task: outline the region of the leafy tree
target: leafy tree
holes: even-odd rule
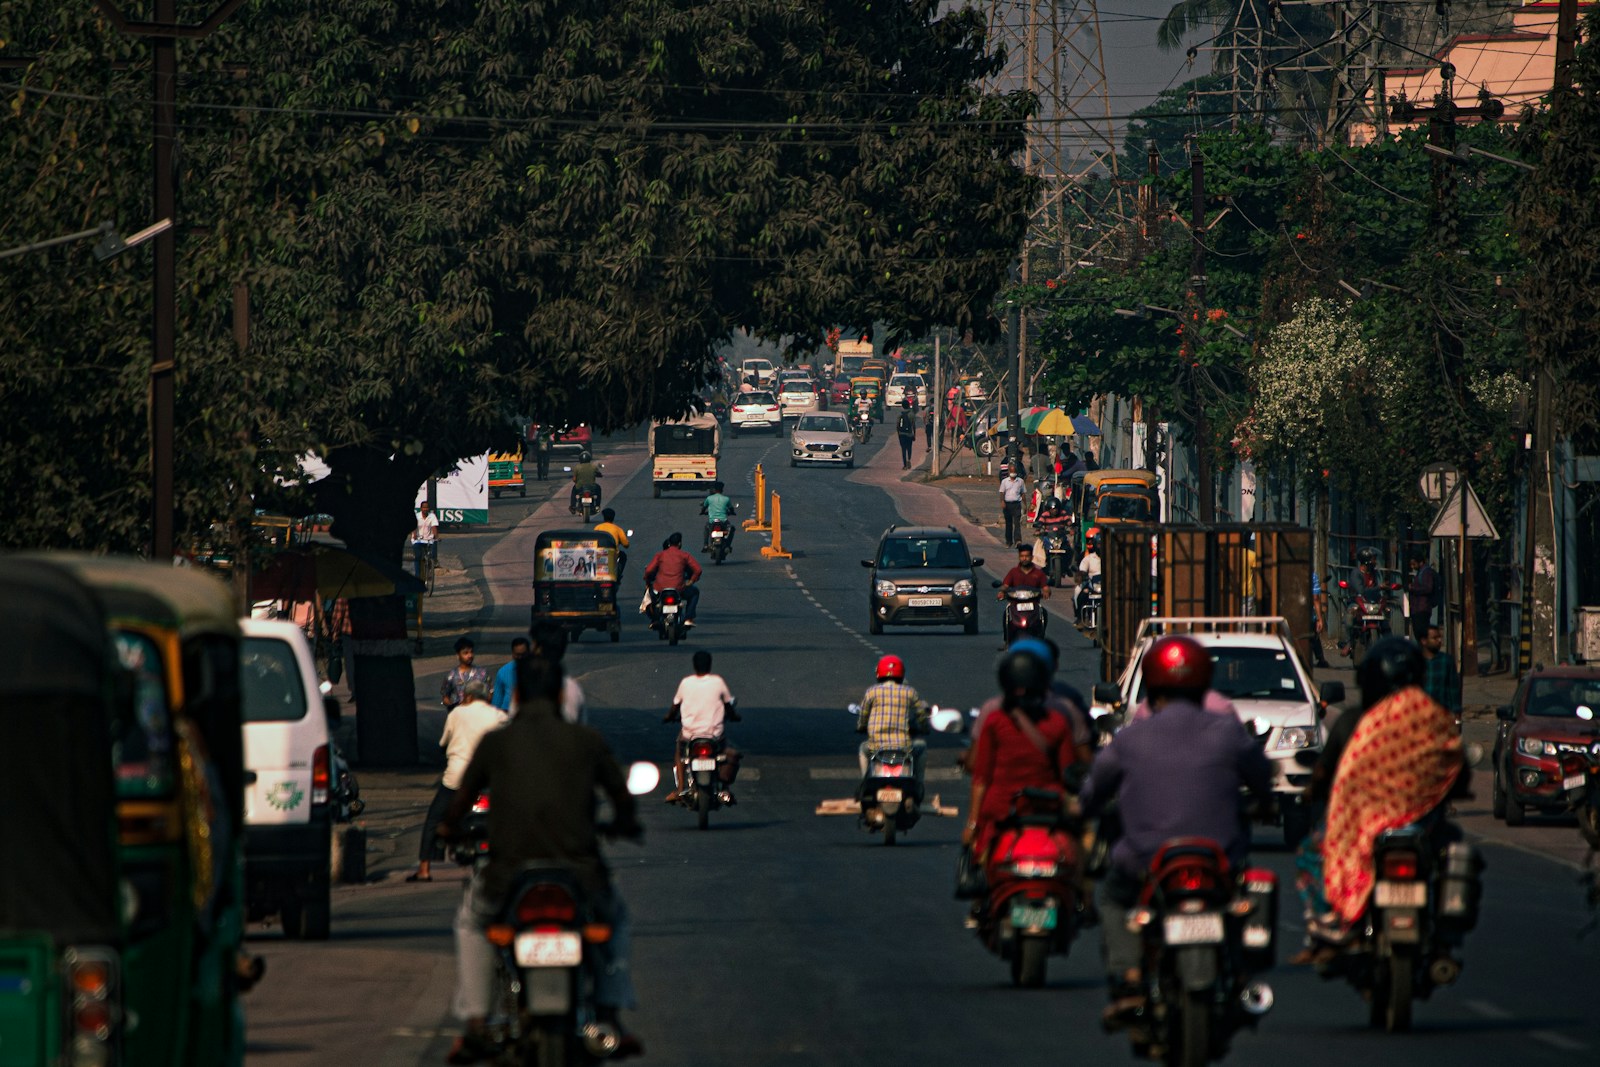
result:
[[[1153,146],[1157,151],[1159,173],[1169,175],[1188,166],[1188,142],[1191,137],[1226,123],[1232,109],[1230,98],[1223,94],[1230,86],[1224,75],[1206,74],[1162,91],[1152,102],[1134,111],[1129,119],[1123,145],[1122,172],[1124,176],[1142,176],[1148,172],[1148,151]]]

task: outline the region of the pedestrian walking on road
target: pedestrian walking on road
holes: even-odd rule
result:
[[[904,470],[911,467],[912,454],[916,431],[916,420],[909,400],[902,402],[902,410],[898,417],[897,424],[897,434],[902,454],[902,466]]]
[[[1311,578],[1311,606],[1313,625],[1310,641],[1310,646],[1313,653],[1316,667],[1326,668],[1330,666],[1326,660],[1324,646],[1324,637],[1328,629],[1328,600],[1322,578],[1313,571]]]
[[[1412,576],[1408,591],[1411,629],[1418,643],[1426,647],[1426,637],[1431,624],[1433,608],[1438,598],[1438,574],[1423,555],[1416,554],[1411,557],[1410,564]]]
[[[431,865],[436,849],[436,828],[455,795],[462,775],[483,735],[504,725],[508,720],[508,713],[488,702],[491,688],[484,682],[476,679],[465,686],[464,701],[452,710],[447,717],[439,744],[446,752],[447,764],[425,817],[419,848],[418,869],[406,878],[407,882],[431,882]],[[525,650],[528,641],[519,639]]]
[[[447,710],[452,710],[465,700],[465,687],[474,681],[481,681],[487,689],[491,684],[487,668],[474,666],[475,650],[474,641],[464,636],[455,641],[454,648],[459,662],[445,677],[441,685],[441,702]]]
[[[1005,543],[1007,547],[1013,547],[1019,542],[1021,535],[1021,519],[1022,503],[1025,486],[1023,479],[1013,470],[1009,469],[999,483],[999,492],[1002,498],[1005,527]]]
[[[548,478],[552,443],[548,432],[542,429],[536,432],[535,445],[535,454],[538,480],[543,481]]]
[[[1434,701],[1452,713],[1459,727],[1462,713],[1461,678],[1452,658],[1443,648],[1443,637],[1441,627],[1434,625],[1425,628],[1421,642],[1424,671],[1422,688]]]
[[[924,428],[925,436],[926,450],[930,455],[934,446],[933,442],[934,428],[934,412],[933,405],[930,404],[927,409],[924,415]]]
[[[514,699],[517,663],[527,657],[532,650],[528,638],[519,636],[512,641],[511,648],[512,658],[495,673],[491,701],[493,706],[504,712],[511,713],[514,709]]]

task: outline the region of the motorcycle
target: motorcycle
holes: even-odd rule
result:
[[[1079,629],[1090,635],[1097,633],[1098,627],[1098,618],[1103,600],[1103,575],[1093,575],[1088,578],[1087,590],[1077,623]]]
[[[659,639],[668,640],[670,646],[676,646],[687,634],[683,614],[685,609],[684,598],[679,590],[670,588],[657,591],[653,595],[651,605],[652,628],[656,629]]]
[[[715,400],[710,403],[710,412],[718,423],[727,423],[730,408],[726,401]]]
[[[1400,588],[1398,583],[1380,584],[1370,586],[1356,585],[1345,579],[1339,579],[1338,587],[1353,598],[1348,619],[1349,640],[1352,662],[1359,662],[1366,648],[1376,640],[1390,633],[1391,594]]]
[[[708,830],[710,812],[733,801],[722,779],[722,771],[726,758],[723,742],[718,738],[693,738],[685,744],[683,757],[680,762],[680,781],[683,783],[677,803],[696,812],[698,830]]]
[[[869,411],[864,413],[858,409],[854,409],[851,416],[850,428],[857,442],[863,444],[870,440],[872,432],[872,419]]]
[[[1600,850],[1600,740],[1593,740],[1586,751],[1570,751],[1561,757],[1562,785],[1569,805],[1578,822],[1579,831],[1592,850]],[[1578,717],[1587,721],[1594,721],[1594,711],[1586,706],[1577,708]]]
[[[579,489],[577,497],[578,512],[586,524],[592,521],[599,507],[599,494],[597,488],[590,486],[585,486]]]
[[[1129,926],[1141,932],[1145,963],[1141,971],[1145,1004],[1128,1020],[1134,1054],[1185,1067],[1198,1067],[1225,1054],[1234,1033],[1243,1026],[1255,1026],[1270,1010],[1275,999],[1269,985],[1253,977],[1273,966],[1277,915],[1277,878],[1270,870],[1248,869],[1235,879],[1219,845],[1209,839],[1191,837],[1169,840],[1155,855],[1135,909],[1129,913]]]
[[[1002,626],[1004,643],[1008,645],[1015,639],[1025,636],[1041,636],[1046,632],[1048,615],[1044,609],[1041,590],[1024,587],[1004,590],[1005,606]],[[1002,583],[995,581],[992,586],[999,589]]]
[[[1065,515],[1041,519],[1035,527],[1041,553],[1040,564],[1046,572],[1052,586],[1063,586],[1074,562],[1072,555],[1072,545],[1071,518]]]
[[[712,522],[708,534],[708,546],[714,565],[719,565],[728,556],[734,534],[732,516],[737,513],[737,505],[730,505],[729,518]]]
[[[622,1034],[615,1026],[600,1019],[594,993],[599,962],[595,948],[612,934],[570,867],[532,864],[519,871],[499,913],[483,933],[496,948],[496,977],[490,1017],[486,1021],[486,1035],[499,1052],[495,1061],[550,1067],[578,1067],[599,1063],[618,1051]],[[451,851],[456,862],[480,872],[490,860],[488,821],[491,799],[487,792],[476,799],[469,814],[462,819]],[[628,789],[636,795],[651,792],[661,776],[653,765],[639,762],[629,769]]]
[[[1066,817],[1063,794],[1053,790],[1024,789],[1015,796],[1011,814],[999,826],[984,872],[986,887],[978,913],[977,934],[991,952],[1009,963],[1013,985],[1036,989],[1045,983],[1049,955],[1067,955],[1080,925],[1078,892],[1075,874],[1077,859],[1076,837]]]

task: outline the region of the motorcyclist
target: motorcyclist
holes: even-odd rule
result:
[[[647,567],[644,576],[653,596],[666,589],[677,589],[684,601],[684,626],[694,627],[699,595],[697,582],[703,572],[697,561],[681,548],[683,538],[681,532],[674,531],[667,539],[662,550],[655,555]]]
[[[735,709],[735,699],[723,678],[711,672],[712,654],[704,649],[695,651],[692,659],[693,673],[680,681],[671,709],[663,719],[663,723],[679,722],[680,727],[675,745],[673,764],[675,787],[663,800],[669,804],[677,802],[684,787],[683,763],[686,743],[697,738],[711,738],[723,742],[726,721],[739,722],[742,718]],[[736,777],[739,759],[738,752],[724,745],[721,800],[726,804],[734,804],[731,786]]]
[[[856,730],[868,737],[859,747],[859,759],[862,778],[866,778],[871,754],[882,749],[898,749],[910,752],[914,774],[919,790],[923,784],[926,744],[918,735],[928,733],[931,711],[915,689],[905,683],[905,664],[898,656],[884,655],[876,665],[876,683],[867,689],[860,704]]]
[[[611,937],[592,946],[597,956],[595,995],[600,1020],[620,1028],[618,1011],[637,1006],[630,975],[631,929],[627,907],[610,882],[594,819],[596,789],[606,793],[614,808],[613,833],[634,838],[643,835],[624,774],[597,731],[565,721],[558,711],[564,672],[557,661],[533,656],[517,666],[518,715],[505,727],[484,735],[462,775],[459,787],[437,830],[448,840],[479,794],[493,788],[493,802],[489,818],[489,861],[463,895],[454,921],[458,974],[454,1008],[466,1027],[450,1052],[449,1063],[470,1063],[494,1054],[484,1025],[491,1006],[496,950],[484,933],[497,916],[519,868],[531,862],[555,862],[574,870],[599,921],[611,926]],[[618,1055],[636,1055],[643,1051],[637,1039],[624,1032]]]
[[[727,547],[731,550],[733,535],[733,525],[728,522],[732,508],[732,501],[724,492],[724,484],[719,481],[713,484],[711,493],[704,498],[701,505],[701,513],[706,516],[703,534],[702,552],[708,552],[710,548],[710,537],[712,525],[718,522],[728,523],[727,540]]]
[[[601,490],[598,483],[602,475],[597,465],[590,460],[581,460],[573,469],[572,487],[570,492],[569,509],[572,514],[577,514],[579,493],[585,488],[593,489],[596,506],[601,502]]]
[[[1035,589],[1039,591],[1041,599],[1048,599],[1051,591],[1047,574],[1034,563],[1032,546],[1025,544],[1017,546],[1018,562],[1003,578],[996,599],[1001,601],[1012,591],[1022,589]]]
[[[1123,835],[1112,848],[1110,869],[1103,885],[1102,912],[1110,1002],[1104,1017],[1108,1025],[1121,1025],[1143,1006],[1140,936],[1127,928],[1127,912],[1135,905],[1152,858],[1165,842],[1178,837],[1203,837],[1219,843],[1235,869],[1245,861],[1249,834],[1239,815],[1240,787],[1249,786],[1259,797],[1270,798],[1274,769],[1256,739],[1236,719],[1203,711],[1201,705],[1212,676],[1212,660],[1204,647],[1188,636],[1165,636],[1152,643],[1142,660],[1142,671],[1153,712],[1150,718],[1127,724],[1100,753],[1090,771],[1080,798],[1086,814],[1098,814],[1115,798],[1118,804]]]
[[[1369,546],[1360,549],[1356,554],[1357,568],[1351,584],[1352,599],[1347,609],[1346,635],[1356,633],[1362,626],[1362,607],[1357,598],[1363,599],[1370,603],[1386,600],[1377,571],[1378,552]],[[1348,636],[1338,646],[1342,655],[1353,656],[1353,649]]]
[[[1094,527],[1087,531],[1085,538],[1085,548],[1083,556],[1079,561],[1077,569],[1077,587],[1074,601],[1075,617],[1080,620],[1089,599],[1093,579],[1100,577],[1102,573],[1102,561],[1100,555],[1100,528]]]
[[[869,394],[863,389],[855,393],[852,405],[852,420],[854,424],[868,428],[869,433],[872,420],[873,403]]]
[[[615,521],[616,516],[614,509],[607,507],[600,512],[602,521],[594,526],[594,530],[610,534],[617,545],[618,551],[618,571],[616,579],[620,582],[628,557],[626,550],[630,545],[629,536]]]
[[[1356,671],[1361,689],[1361,711],[1343,713],[1329,730],[1329,739],[1313,771],[1312,803],[1326,802],[1326,828],[1320,836],[1324,901],[1313,900],[1313,933],[1328,941],[1344,940],[1365,909],[1374,883],[1373,861],[1375,841],[1382,832],[1420,821],[1454,795],[1464,794],[1470,779],[1454,717],[1420,688],[1424,669],[1420,650],[1408,639],[1391,635],[1374,642]]]

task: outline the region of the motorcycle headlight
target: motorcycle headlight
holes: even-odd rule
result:
[[[1554,743],[1534,738],[1519,738],[1516,745],[1518,751],[1526,755],[1535,757],[1554,756],[1558,752]]]
[[[1317,742],[1316,732],[1309,728],[1303,727],[1286,727],[1281,731],[1275,748],[1295,750],[1311,747]]]
[[[875,592],[878,597],[887,599],[896,596],[898,591],[894,582],[883,580],[878,580],[875,584]]]
[[[972,580],[962,579],[955,582],[953,586],[953,591],[954,595],[962,597],[972,595],[974,588]]]

